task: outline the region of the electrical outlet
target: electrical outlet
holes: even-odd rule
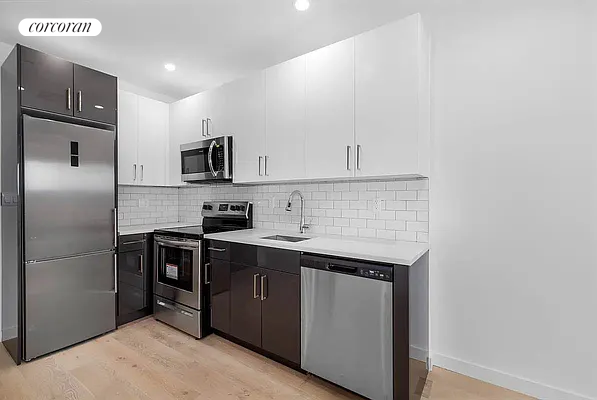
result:
[[[377,198],[373,201],[373,211],[376,213],[380,211],[385,209],[385,200]]]

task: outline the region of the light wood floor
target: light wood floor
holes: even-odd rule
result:
[[[0,350],[0,400],[30,399],[137,399],[141,400],[196,399],[360,399],[358,397],[312,376],[303,375],[214,335],[198,341],[150,318],[124,327],[115,332],[50,356],[16,367],[2,346]],[[531,399],[525,396],[440,369],[435,368],[430,377],[429,398],[435,400],[506,400]]]

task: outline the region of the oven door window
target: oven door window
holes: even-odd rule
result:
[[[160,246],[158,270],[158,282],[189,292],[193,292],[193,251],[189,250],[172,247],[166,247]]]
[[[197,149],[189,150],[181,152],[182,174],[194,174],[205,173],[210,172],[208,161],[208,148]]]

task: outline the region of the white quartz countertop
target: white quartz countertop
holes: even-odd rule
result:
[[[301,234],[294,232],[259,229],[250,229],[204,235],[206,239],[210,239],[291,250],[298,251],[379,262],[411,266],[428,251],[428,244],[408,242],[379,239],[345,237],[341,236]],[[264,236],[280,235],[312,238],[308,240],[294,243],[282,241],[263,239]]]
[[[157,229],[164,229],[178,227],[183,227],[199,225],[196,223],[172,222],[169,223],[149,224],[145,225],[125,226],[119,226],[118,231],[120,235],[126,235],[135,234],[148,233],[152,232]]]

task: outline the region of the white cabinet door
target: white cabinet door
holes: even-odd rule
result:
[[[353,177],[355,168],[354,161],[355,148],[354,143],[354,38],[331,45],[308,54],[306,60],[306,175],[310,179]]]
[[[420,17],[416,15],[360,35],[355,38],[355,118],[356,144],[360,147],[358,176],[374,176],[414,174],[418,173],[419,136],[419,97]]]
[[[168,184],[176,186],[182,184],[181,175],[180,145],[187,143],[204,140],[207,138],[204,136],[205,128],[202,132],[202,121],[205,126],[205,118],[204,114],[205,110],[205,94],[197,94],[170,104],[170,116],[168,148]]]
[[[263,71],[256,74],[234,82],[226,86],[229,98],[227,110],[229,114],[228,119],[229,132],[233,137],[234,162],[233,167],[233,179],[235,183],[244,183],[259,182],[265,179],[264,165],[266,133],[265,124],[265,74]]]
[[[167,155],[167,151],[169,116],[169,104],[143,97],[139,97],[139,124],[138,147],[138,157],[139,169],[137,183],[143,185],[166,185]]]
[[[138,154],[138,150],[137,146],[138,142],[138,96],[129,92],[119,90],[118,95],[118,183],[131,185],[136,183],[136,178],[139,172],[137,162]]]
[[[276,180],[285,180],[306,178],[305,162],[305,129],[306,95],[305,91],[306,67],[306,56],[302,56],[269,68],[266,71],[266,169],[267,179]]]
[[[228,85],[224,85],[206,92],[205,93],[204,103],[206,126],[205,131],[207,138],[212,138],[221,136],[230,135],[230,125],[231,120],[229,112],[229,106]]]

